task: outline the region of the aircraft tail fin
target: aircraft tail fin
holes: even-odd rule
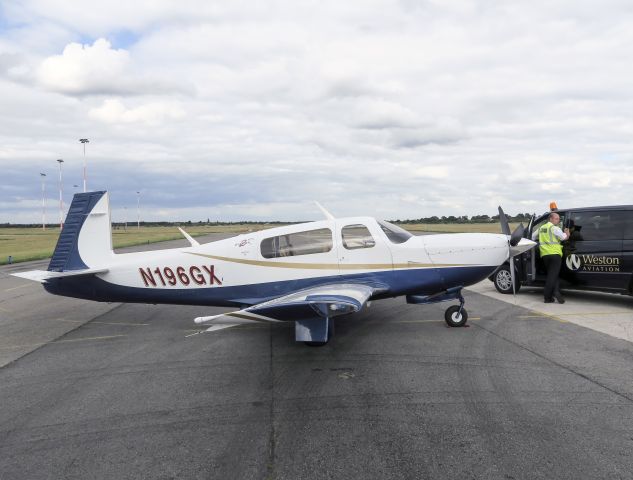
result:
[[[74,196],[50,263],[47,271],[61,272],[94,268],[102,266],[113,254],[112,245],[110,211],[108,194],[104,191],[78,193]]]

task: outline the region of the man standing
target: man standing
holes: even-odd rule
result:
[[[562,248],[561,241],[568,239],[570,230],[566,228],[564,232],[558,227],[560,220],[559,214],[555,212],[550,212],[549,221],[532,234],[533,241],[538,239],[540,255],[545,265],[547,272],[547,277],[544,292],[544,303],[553,303],[555,298],[561,304],[565,302],[563,297],[559,290],[559,277],[562,261]]]

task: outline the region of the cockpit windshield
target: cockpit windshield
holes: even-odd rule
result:
[[[409,232],[400,227],[390,223],[382,220],[378,220],[378,223],[383,231],[391,242],[395,244],[400,244],[405,242],[410,239],[413,235]]]

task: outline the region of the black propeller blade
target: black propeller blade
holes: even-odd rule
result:
[[[502,233],[506,235],[511,235],[511,233],[507,218],[501,206],[498,207],[499,215],[499,221],[500,219]]]
[[[523,237],[525,229],[525,228],[522,223],[512,232],[510,239],[510,246],[516,246]]]

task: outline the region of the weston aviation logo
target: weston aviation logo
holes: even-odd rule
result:
[[[608,256],[582,255],[570,254],[565,260],[567,268],[572,271],[597,272],[620,272],[620,258]]]
[[[574,254],[572,254],[567,257],[566,262],[568,269],[575,271],[579,270],[581,266],[581,262],[580,257]]]

